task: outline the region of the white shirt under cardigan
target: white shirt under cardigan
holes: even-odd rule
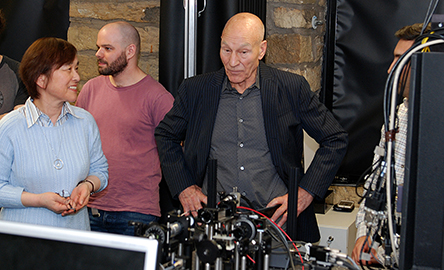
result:
[[[108,164],[102,150],[99,131],[94,119],[88,112],[80,108],[73,106],[66,102],[63,107],[62,112],[54,126],[47,115],[43,114],[33,103],[31,99],[27,99],[25,106],[8,114],[0,122],[0,205],[3,209],[0,214],[0,220],[4,220],[43,225],[86,230],[90,229],[88,214],[86,207],[75,214],[63,217],[46,208],[24,207],[21,201],[21,195],[23,191],[34,193],[55,192],[61,194],[71,193],[78,183],[89,175],[95,175],[102,181],[98,191],[104,190],[108,183]],[[54,167],[54,161],[57,157],[63,161],[63,167],[59,170]]]

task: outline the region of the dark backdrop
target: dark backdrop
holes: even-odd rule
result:
[[[324,65],[321,98],[330,109],[341,124],[349,132],[349,148],[335,180],[336,184],[354,184],[362,173],[371,165],[373,157],[373,151],[380,138],[380,132],[383,121],[383,98],[385,81],[387,77],[387,70],[393,59],[393,50],[398,40],[394,35],[397,30],[404,26],[424,21],[429,4],[429,0],[375,0],[371,1],[351,0],[328,0],[328,6],[326,44],[324,55]],[[437,12],[443,13],[443,4],[439,4]]]
[[[196,56],[196,73],[200,74],[217,70],[221,68],[222,64],[219,57],[220,37],[224,26],[227,20],[236,13],[246,11],[253,13],[260,17],[265,25],[266,11],[266,0],[218,0],[216,1],[208,0],[204,9],[204,0],[198,0],[198,11],[204,10],[197,19],[197,39],[196,43],[197,49]],[[160,37],[159,60],[159,80],[164,86],[169,91],[175,96],[178,88],[184,77],[184,20],[185,16],[182,1],[161,0],[160,5]]]
[[[6,29],[1,36],[0,41],[0,54],[9,56],[19,62],[27,48],[38,38],[47,36],[58,37],[66,40],[69,23],[69,0],[0,0],[0,6],[6,18]]]

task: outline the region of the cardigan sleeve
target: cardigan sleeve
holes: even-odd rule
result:
[[[90,135],[90,168],[89,175],[97,176],[100,180],[100,188],[96,192],[101,191],[107,187],[108,183],[108,165],[107,160],[103,152],[101,142],[99,130],[97,125],[93,117],[89,113],[89,120],[91,124]]]
[[[9,114],[0,121],[0,189],[0,207],[23,208],[24,207],[21,201],[21,195],[24,189],[23,187],[15,186],[10,182],[13,159],[14,159],[14,148],[13,143],[11,139],[11,127],[13,122],[16,121],[17,114],[15,111],[13,114]]]

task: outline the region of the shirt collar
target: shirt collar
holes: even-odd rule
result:
[[[259,65],[256,72],[256,76],[255,81],[251,86],[246,89],[244,93],[246,92],[250,92],[255,86],[258,89],[260,89],[260,85],[259,70]],[[236,91],[236,92],[238,91],[234,89],[229,82],[228,77],[226,75],[223,83],[222,91]]]
[[[408,108],[408,98],[404,98],[403,101],[405,107]]]
[[[53,125],[49,117],[40,110],[33,102],[33,98],[28,98],[25,104],[25,108],[23,112],[26,119],[28,128],[32,127],[36,123],[41,126],[48,127],[53,126]],[[70,102],[65,102],[62,107],[61,113],[58,118],[56,122],[55,126],[59,126],[63,124],[68,118],[68,113],[77,118],[81,118],[74,113],[73,106],[68,103]]]

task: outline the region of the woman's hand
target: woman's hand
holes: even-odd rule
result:
[[[84,207],[88,204],[91,193],[96,191],[100,186],[100,180],[98,177],[90,175],[85,180],[80,182],[73,190],[70,197],[70,202],[73,208],[66,211],[61,214],[64,216],[75,213]]]
[[[72,209],[69,209],[61,214],[64,216],[75,213],[81,209],[86,206],[89,201],[89,199],[91,191],[91,186],[86,183],[83,182],[74,188],[72,192],[70,197],[70,201],[73,207]]]
[[[48,209],[58,214],[60,214],[70,209],[71,207],[69,198],[65,198],[56,193],[52,192],[49,192],[38,194],[31,193],[23,191],[21,196],[22,204],[27,207],[43,207]]]

